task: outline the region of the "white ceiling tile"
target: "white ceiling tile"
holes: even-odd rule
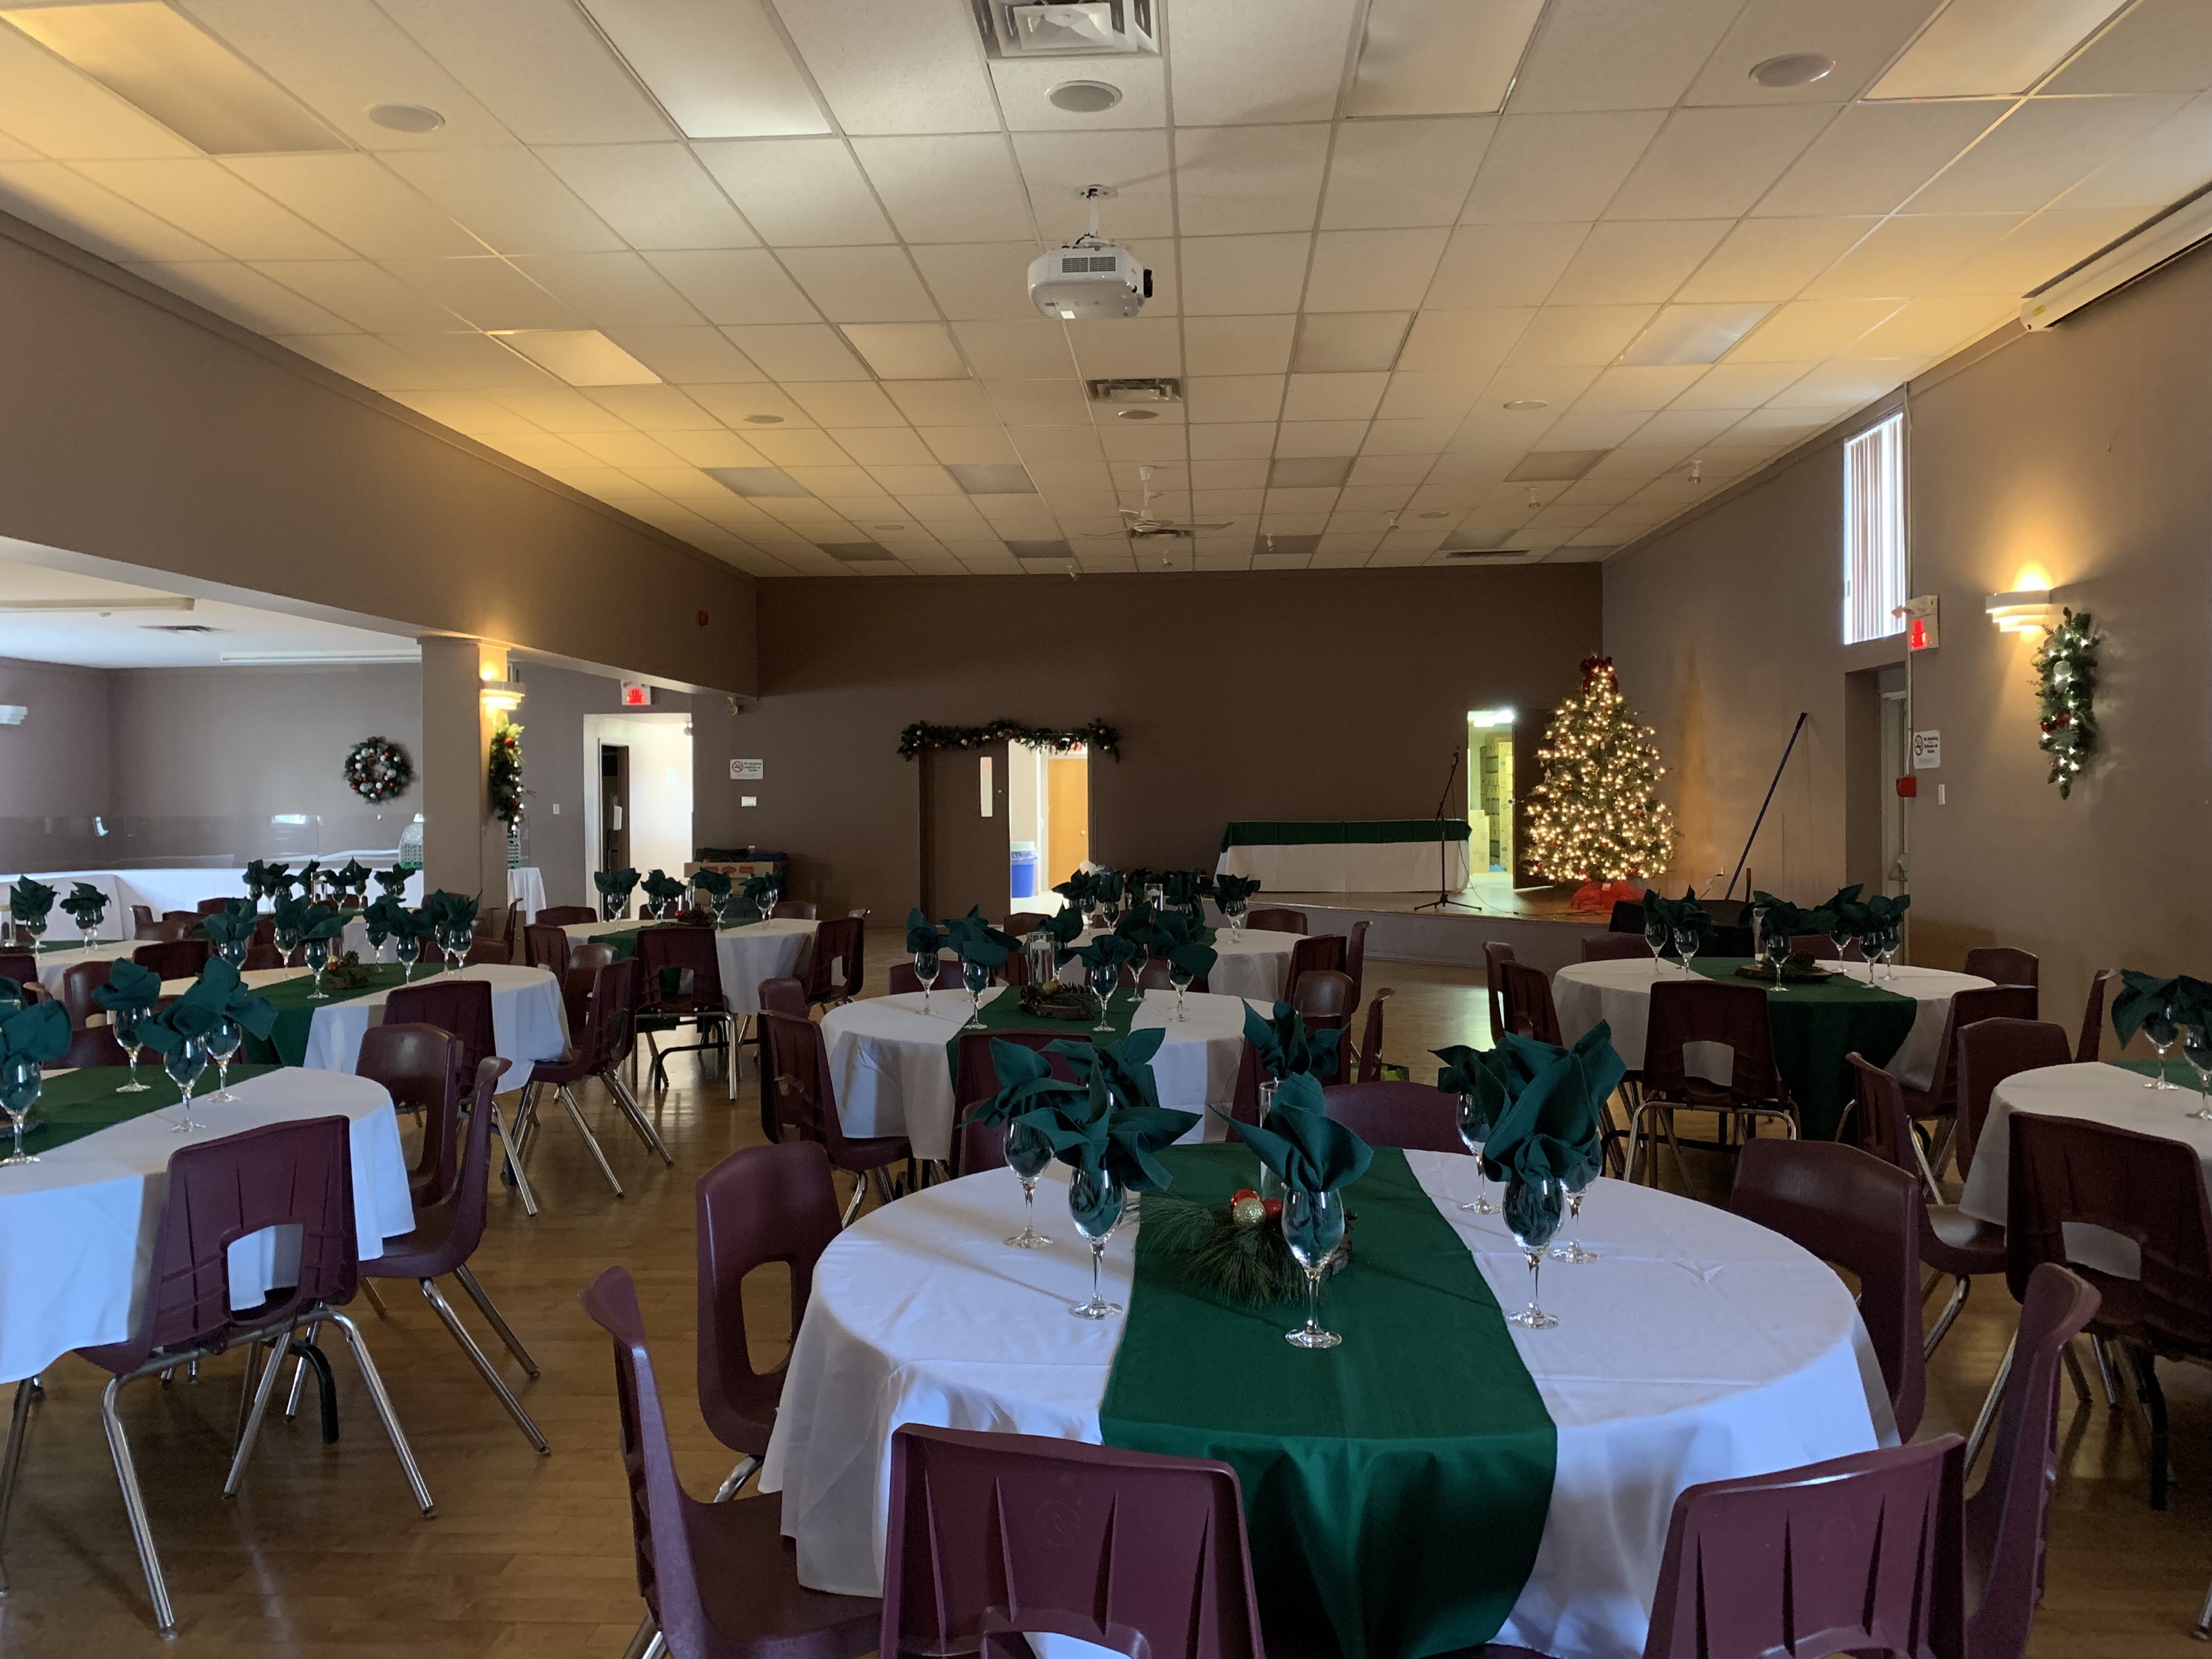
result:
[[[2212,18],[2197,0],[2140,0],[2039,90],[2054,94],[2137,93],[2162,91],[2196,92],[2212,86]]]
[[[1425,303],[1435,307],[1466,308],[1492,306],[1534,306],[1543,301],[1583,241],[1589,227],[1579,222],[1463,225],[1454,231],[1435,274]]]
[[[0,207],[114,262],[219,260],[222,252],[57,161],[17,161],[0,163]]]
[[[925,425],[972,425],[987,423],[994,417],[991,403],[983,385],[972,380],[929,382],[901,382],[887,385],[884,389],[910,422]]]
[[[386,269],[401,281],[479,329],[568,329],[581,326],[581,315],[538,285],[507,260],[482,256],[469,258],[386,261]]]
[[[1000,418],[1010,424],[1042,426],[1087,425],[1092,418],[1081,381],[1071,380],[1000,380],[989,381],[987,391]],[[970,421],[960,424],[981,423]]]
[[[2029,217],[2000,241],[1930,284],[1926,292],[1943,295],[2007,293],[2026,295],[2133,229],[2142,216],[2139,209],[2071,210],[2054,208]]]
[[[1299,317],[1291,367],[1297,371],[1309,373],[1383,372],[1397,366],[1412,319],[1410,310],[1378,313],[1348,312],[1307,313]]]
[[[1193,377],[1185,380],[1184,393],[1189,421],[1195,422],[1272,422],[1278,419],[1287,382],[1285,374],[1261,374]]]
[[[2012,107],[2007,100],[1960,100],[1858,105],[1847,108],[1816,138],[1753,210],[1760,216],[1881,215],[1889,213],[1936,174]]]
[[[1610,305],[1580,307],[1546,307],[1538,312],[1516,341],[1509,362],[1531,365],[1595,366],[1611,363],[1656,313],[1652,305]]]
[[[1625,442],[1631,448],[1651,448],[1708,441],[1735,423],[1747,410],[1678,407],[1656,412]]]
[[[998,115],[973,14],[963,0],[778,0],[777,9],[809,70],[845,131],[855,134],[981,133],[998,128]]]
[[[842,326],[848,341],[879,377],[887,380],[940,380],[963,375],[967,368],[948,331],[942,323],[855,323]]]
[[[1675,219],[1701,216],[1737,216],[1750,209],[1834,116],[1826,106],[1781,106],[1676,110],[1668,119],[1607,210],[1609,218]]]
[[[1796,301],[1780,307],[1731,351],[1730,361],[1735,363],[1775,362],[1821,358],[1841,352],[1860,336],[1898,308],[1896,300],[1861,300]]]
[[[577,6],[566,0],[474,0],[464,6],[441,0],[380,0],[383,9],[525,143],[581,143],[648,142],[676,136],[659,111]]]
[[[482,390],[529,387],[558,384],[546,373],[485,334],[472,332],[392,334],[383,338],[444,377],[441,383],[462,389]]]
[[[1705,365],[1614,367],[1603,370],[1575,405],[1577,410],[1651,411],[1664,409],[1708,371]]]
[[[872,137],[854,141],[855,151],[902,236],[911,241],[945,242],[1021,240],[1038,234],[1006,137],[994,134],[937,137]]]
[[[719,428],[708,431],[666,431],[658,434],[664,445],[693,467],[761,467],[771,465],[752,445],[726,429]]]
[[[1018,464],[1021,459],[1002,427],[993,425],[979,427],[931,428],[919,429],[919,434],[938,462],[949,465]]]
[[[738,430],[746,442],[756,445],[773,434],[783,434],[812,426],[811,419],[780,388],[763,382],[723,386],[700,386],[685,388],[689,394],[734,429]],[[767,415],[776,415],[782,424],[771,426],[751,425],[750,417]]]
[[[908,512],[931,521],[943,521],[946,516],[962,519],[979,517],[952,477],[938,465],[883,465],[867,469],[878,483],[899,498]],[[957,504],[943,501],[933,501],[931,497],[958,497]]]
[[[2094,172],[2179,108],[2185,100],[2179,95],[2028,100],[1910,201],[1912,212],[2034,211]]]
[[[1281,418],[1285,422],[1367,420],[1374,415],[1391,378],[1386,373],[1358,373],[1352,374],[1293,374],[1290,377]]]
[[[1013,137],[1013,148],[1040,234],[1050,243],[1067,242],[1088,229],[1089,204],[1076,198],[1077,190],[1093,184],[1111,187],[1117,195],[1101,204],[1101,234],[1117,243],[1172,236],[1176,226],[1167,141],[1165,131],[1022,132]],[[1165,263],[1169,255],[1164,246],[1151,257],[1152,263]]]
[[[693,138],[719,138],[829,132],[832,130],[796,62],[772,21],[773,8],[767,0],[582,0],[586,10],[672,119]]]
[[[545,146],[535,153],[601,219],[632,246],[640,249],[700,249],[757,246],[758,240],[684,144],[670,143],[617,145]]]
[[[1087,470],[1094,464],[1103,464],[1103,453],[1095,431],[1088,426],[1010,426],[1006,430],[1041,489],[1050,497],[1074,496],[1107,486]]]
[[[952,329],[972,369],[984,380],[1055,379],[1073,373],[1073,354],[1062,324],[1035,316],[1024,321],[956,321]]]
[[[2068,210],[2132,207],[2147,211],[2178,202],[2212,178],[2212,94],[2197,98],[2143,137],[2140,137],[2058,198],[2057,205]]]
[[[1420,461],[1425,465],[1449,444],[1459,422],[1455,416],[1409,418],[1377,418],[1371,425],[1360,453],[1365,457]]]
[[[1484,376],[1480,372],[1400,372],[1394,374],[1377,413],[1387,420],[1455,420],[1465,414],[1476,398]]]
[[[1682,99],[1685,104],[1841,103],[1860,95],[1937,7],[1942,0],[1857,0],[1845,7],[1826,0],[1750,0]],[[1750,70],[1769,58],[1815,48],[1833,61],[1834,68],[1820,80],[1804,86],[1766,88],[1751,77]]]
[[[211,160],[82,161],[75,165],[78,173],[236,259],[343,259],[349,251]]]
[[[722,429],[720,420],[673,386],[594,386],[585,393],[639,430],[659,435],[678,433],[715,432]]]
[[[644,257],[711,322],[726,325],[786,324],[813,321],[818,313],[769,252],[763,250],[653,251]]]
[[[870,382],[834,381],[819,383],[786,383],[784,389],[820,425],[826,428],[903,427],[905,418],[880,387]]]
[[[617,250],[623,240],[593,213],[532,153],[513,147],[495,149],[408,151],[385,157],[386,165],[498,252],[512,254]]]
[[[1302,233],[1267,235],[1183,237],[1179,242],[1182,309],[1187,315],[1296,312],[1304,289],[1312,238]]]
[[[1167,121],[1163,59],[1131,55],[1108,63],[1094,61],[1079,66],[1080,77],[1113,85],[1121,98],[1109,109],[1096,112],[1067,112],[1049,102],[1049,91],[1077,75],[1079,67],[1060,58],[990,59],[988,64],[1007,129],[1016,132],[1043,131],[1091,131],[1164,126]]]
[[[595,465],[594,459],[567,440],[544,432],[487,434],[483,440],[489,447],[543,471],[590,470]]]
[[[1685,410],[1747,410],[1762,405],[1814,367],[1810,362],[1739,362],[1732,361],[1717,364],[1678,398],[1674,407]]]
[[[1925,357],[1885,356],[1872,352],[1826,362],[1770,399],[1765,407],[1771,410],[1825,410],[1871,403],[1901,386],[1919,366]]]
[[[1304,308],[1317,312],[1381,312],[1411,309],[1421,304],[1450,233],[1443,228],[1329,232],[1317,234]]]
[[[1538,313],[1527,307],[1490,307],[1463,310],[1430,309],[1423,311],[1416,319],[1398,363],[1404,371],[1454,374],[1470,378],[1469,392],[1474,391],[1503,361]]]
[[[829,137],[750,140],[699,143],[694,147],[699,158],[763,238],[778,247],[878,244],[896,240],[870,185],[842,139]]]
[[[1879,220],[1864,218],[1752,218],[1738,222],[1674,295],[1682,302],[1771,302],[1791,298],[1875,228]]]
[[[361,260],[257,261],[253,268],[344,319],[351,326],[375,332],[436,331],[459,327],[460,319],[380,266]]]
[[[534,424],[487,396],[461,392],[411,392],[399,401],[450,428],[473,435],[506,435],[540,431]]]
[[[1557,0],[1540,26],[1512,89],[1511,106],[1515,110],[1553,111],[1669,107],[1681,98],[1741,9],[1741,0],[1681,0],[1660,7],[1641,0]]]
[[[1840,405],[1829,410],[1769,408],[1752,411],[1725,436],[1731,444],[1751,445],[1759,443],[1790,445],[1820,434],[1850,412],[1855,405]],[[1695,488],[1684,483],[1674,498],[1685,499],[1694,493]],[[1664,499],[1668,492],[1658,491],[1658,498]]]
[[[817,430],[795,430],[781,428],[748,430],[748,440],[775,464],[787,469],[797,467],[839,467],[849,465],[849,459],[827,434]]]
[[[1179,130],[1176,135],[1176,182],[1180,225],[1187,230],[1216,235],[1310,230],[1315,222],[1328,155],[1328,129],[1322,125],[1291,126],[1255,126]]]
[[[1934,297],[1914,300],[1852,344],[1853,356],[1927,359],[1942,357],[1971,343],[2004,323],[2018,321],[2018,295],[2002,294],[1996,295]]]
[[[742,352],[772,380],[785,384],[804,381],[868,379],[867,371],[834,327],[817,324],[729,326],[725,331]]]
[[[1729,229],[1731,222],[1724,219],[1689,219],[1675,221],[1641,220],[1603,222],[1595,226],[1548,296],[1552,304],[1575,305],[1664,301],[1672,295]]]
[[[1906,297],[1928,292],[1931,286],[1970,258],[1987,250],[2021,223],[2025,216],[2014,214],[1899,215],[1885,220],[1840,260],[1804,289],[1805,297],[1838,299]]]
[[[935,319],[935,304],[901,247],[798,247],[779,250],[781,263],[826,318],[837,322],[913,322]]]
[[[623,430],[629,424],[611,410],[577,391],[551,381],[549,377],[537,386],[494,390],[489,394],[493,400],[528,419],[539,427],[554,433]]]
[[[1181,327],[1175,317],[1077,320],[1066,325],[1066,337],[1075,354],[1079,371],[1085,378],[1137,378],[1179,376],[1182,370]]]
[[[0,27],[0,85],[6,88],[6,97],[0,100],[0,129],[46,156],[59,160],[198,157],[199,151],[124,100],[76,70],[12,27]]]
[[[349,323],[256,270],[234,261],[213,261],[168,265],[142,264],[127,266],[137,274],[249,329],[265,334],[323,334],[345,331]]]
[[[1024,241],[916,246],[908,249],[944,315],[956,321],[1035,318],[1039,314],[1027,295],[1026,269],[1040,250],[1036,243]]]
[[[933,457],[912,428],[902,427],[876,427],[832,430],[831,436],[855,462],[864,466],[904,465],[927,465]]]
[[[354,333],[337,335],[277,337],[276,343],[323,367],[380,392],[441,387],[449,384],[447,379],[390,343],[376,337]]]
[[[680,328],[690,324],[704,333],[703,319],[667,282],[636,253],[624,252],[559,254],[519,258],[512,261],[526,275],[598,327]]]
[[[372,258],[457,257],[488,252],[487,245],[368,155],[327,154],[307,155],[237,156],[226,158],[222,165],[363,256]]]
[[[1287,372],[1297,318],[1287,316],[1188,317],[1182,325],[1187,369],[1194,375],[1274,375]]]
[[[1462,218],[1470,223],[1594,221],[1604,211],[1662,124],[1662,112],[1632,109],[1571,114],[1508,114],[1501,119],[1468,197]]]
[[[1334,112],[1354,24],[1362,9],[1352,0],[1277,0],[1268,7],[1265,27],[1254,27],[1251,15],[1235,4],[1186,4],[1170,20],[1173,119],[1184,126],[1283,121],[1327,121]]]
[[[1452,225],[1456,221],[1497,122],[1494,117],[1482,116],[1346,123],[1340,129],[1329,167],[1320,222],[1326,228],[1339,229]]]
[[[763,378],[760,371],[718,330],[710,326],[636,327],[610,325],[605,329],[611,339],[670,383],[678,385],[741,383]]]

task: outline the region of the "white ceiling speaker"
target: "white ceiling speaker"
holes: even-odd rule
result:
[[[439,130],[446,125],[446,118],[435,109],[422,106],[402,103],[380,103],[368,107],[368,115],[371,122],[387,130],[413,134],[424,134]]]
[[[1120,88],[1106,82],[1087,80],[1077,80],[1064,82],[1053,88],[1048,94],[1048,101],[1062,111],[1077,113],[1098,113],[1115,107],[1121,101],[1123,95]]]
[[[1028,268],[1028,290],[1031,301],[1043,315],[1063,320],[1125,318],[1137,316],[1152,291],[1152,271],[1125,249],[1103,240],[1099,234],[1099,203],[1115,194],[1111,187],[1094,185],[1079,188],[1075,194],[1090,204],[1090,228],[1086,234],[1064,246],[1039,256]]]
[[[1817,52],[1798,52],[1781,55],[1761,61],[1749,71],[1749,76],[1763,87],[1779,89],[1810,85],[1826,78],[1835,68],[1832,58]]]

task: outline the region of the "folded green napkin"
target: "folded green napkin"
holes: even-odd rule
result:
[[[1139,947],[1129,940],[1113,933],[1099,934],[1087,945],[1071,949],[1063,947],[1059,953],[1059,959],[1063,963],[1071,958],[1081,962],[1087,969],[1097,969],[1110,964],[1117,968],[1135,959],[1140,953]]]
[[[297,879],[303,893],[312,896],[323,870],[320,860],[312,860],[303,864],[298,874]]]
[[[395,892],[387,892],[372,902],[363,911],[363,921],[371,945],[380,947],[389,939],[410,939],[420,936],[425,929],[425,921],[406,905]]]
[[[1212,878],[1209,872],[1200,870],[1169,871],[1162,878],[1164,904],[1186,910],[1195,910],[1212,889]]]
[[[81,929],[88,929],[97,927],[104,916],[108,902],[107,896],[96,887],[88,883],[76,882],[67,896],[60,901],[60,908],[76,921]]]
[[[1272,1019],[1264,1018],[1247,1003],[1243,1013],[1243,1036],[1253,1044],[1265,1073],[1279,1082],[1293,1075],[1334,1070],[1339,1044],[1344,1034],[1340,1029],[1329,1029],[1309,1032],[1299,1012],[1288,1002],[1275,1002]]]
[[[1053,890],[1062,896],[1068,909],[1080,913],[1092,908],[1097,902],[1097,879],[1093,872],[1079,870],[1066,880],[1054,886]]]
[[[1602,1165],[1601,1121],[1604,1104],[1625,1074],[1625,1066],[1611,1043],[1609,1026],[1602,1020],[1571,1048],[1509,1033],[1480,1061],[1486,1103],[1495,1109],[1483,1153],[1486,1170],[1493,1178],[1510,1182],[1505,1208],[1508,1225],[1522,1238],[1548,1237],[1556,1231],[1566,1187],[1579,1187],[1595,1177]]]
[[[2163,1018],[2177,1025],[2203,1025],[2212,1019],[2212,985],[2187,975],[2160,977],[2136,970],[2122,970],[2123,989],[2112,1001],[2112,1016],[2116,1033],[2124,1046],[2144,1024]]]
[[[692,873],[691,883],[693,888],[708,895],[713,907],[718,910],[732,892],[732,878],[726,872],[703,867]]]
[[[1222,874],[1212,877],[1212,895],[1217,904],[1224,910],[1240,902],[1246,902],[1261,890],[1262,884],[1258,878]]]
[[[1127,890],[1123,876],[1109,870],[1100,870],[1092,873],[1093,892],[1097,902],[1103,903],[1119,903]]]
[[[472,930],[478,913],[480,901],[478,896],[466,896],[441,888],[425,899],[422,912],[433,927]]]
[[[69,1016],[58,1000],[47,999],[0,1018],[0,1060],[18,1060],[46,1065],[65,1057],[71,1045],[72,1033]]]
[[[1187,973],[1194,979],[1207,979],[1218,962],[1218,952],[1209,940],[1193,939],[1176,945],[1168,951],[1167,958],[1172,969]]]
[[[592,878],[596,888],[604,898],[615,902],[618,907],[626,906],[640,879],[639,872],[635,868],[627,866],[619,870],[595,872]]]
[[[1162,1027],[1132,1032],[1121,1044],[1099,1045],[1066,1039],[1048,1045],[1048,1052],[1065,1056],[1080,1081],[1071,1083],[1052,1079],[1047,1054],[997,1039],[992,1044],[993,1060],[1003,1085],[998,1093],[969,1113],[970,1121],[1024,1123],[1044,1137],[1057,1159],[1080,1171],[1111,1174],[1132,1192],[1160,1192],[1171,1185],[1172,1175],[1153,1155],[1183,1135],[1200,1121],[1196,1114],[1158,1107],[1151,1064],[1166,1035]]]
[[[412,873],[403,866],[396,865],[390,869],[375,871],[373,877],[386,896],[398,897],[403,892]]]
[[[1887,896],[1876,894],[1869,896],[1864,902],[1871,921],[1877,927],[1887,928],[1899,926],[1911,902],[1911,895]]]
[[[314,907],[311,901],[303,896],[295,896],[286,891],[278,895],[274,901],[271,917],[275,931],[281,939],[294,940],[303,939]]]
[[[1335,1191],[1361,1178],[1373,1158],[1373,1150],[1352,1130],[1326,1115],[1321,1084],[1310,1074],[1298,1073],[1282,1080],[1263,1125],[1254,1126],[1229,1118],[1229,1130],[1252,1147],[1260,1159],[1281,1179],[1286,1189],[1308,1194]]]
[[[1756,891],[1753,896],[1762,939],[1812,931],[1805,923],[1809,914],[1790,902],[1763,891]]]
[[[228,900],[223,910],[203,915],[198,925],[200,932],[216,946],[234,945],[249,941],[257,925],[257,917],[253,902],[249,899]]]
[[[911,909],[906,925],[906,948],[910,956],[936,956],[945,943],[946,935],[929,921],[924,912],[917,907]]]
[[[641,885],[649,897],[664,903],[680,898],[685,890],[684,884],[681,880],[670,877],[661,869],[655,868],[643,878]]]
[[[1670,943],[1676,932],[1694,931],[1702,940],[1717,930],[1717,921],[1695,899],[1694,890],[1687,888],[1680,900],[1668,900],[1650,889],[1644,892],[1643,907],[1647,925],[1655,918],[1665,922]]]
[[[18,878],[13,884],[9,899],[9,912],[16,921],[43,926],[46,921],[56,902],[56,892],[53,888],[26,876]]]
[[[162,981],[158,972],[127,958],[118,958],[111,963],[107,983],[93,990],[94,1000],[112,1013],[149,1011],[160,999]]]
[[[742,896],[757,903],[765,900],[775,889],[776,879],[769,874],[758,873],[746,877],[742,890]]]
[[[1117,921],[1113,933],[1137,947],[1139,951],[1149,954],[1158,929],[1160,914],[1141,900],[1132,904]]]
[[[1080,906],[1071,904],[1047,916],[1040,925],[1040,930],[1048,934],[1061,949],[1064,960],[1066,948],[1071,945],[1084,930],[1084,917]]]
[[[245,867],[244,878],[249,896],[258,900],[265,896],[272,899],[289,893],[294,879],[284,864],[253,860]]]
[[[942,922],[945,939],[963,962],[980,964],[994,969],[1003,966],[1010,954],[1018,947],[1018,942],[1002,931],[991,927],[975,906],[964,916],[948,919]]]
[[[276,1025],[278,1012],[272,1002],[246,992],[236,969],[218,958],[212,961],[191,988],[167,1008],[138,1024],[143,1044],[165,1056],[173,1053],[187,1040],[207,1037],[226,1019],[233,1020],[252,1036],[266,1039]]]
[[[349,893],[364,893],[371,873],[368,867],[357,860],[349,860],[336,872],[334,878],[337,888],[341,891]]]
[[[325,905],[315,904],[307,908],[303,914],[301,936],[305,940],[335,940],[342,938],[349,918],[343,913]]]

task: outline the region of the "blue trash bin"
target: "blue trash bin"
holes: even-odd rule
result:
[[[1033,843],[1018,843],[1012,844],[1010,859],[1011,896],[1018,899],[1034,896],[1036,891],[1038,857]]]

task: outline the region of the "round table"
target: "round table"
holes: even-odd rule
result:
[[[58,998],[61,994],[64,977],[70,967],[85,963],[107,963],[129,958],[143,940],[107,941],[88,947],[79,946],[64,950],[40,950],[38,955],[38,981],[42,988]]]
[[[206,1132],[188,1138],[172,1132],[173,1106],[42,1152],[37,1164],[0,1170],[0,1384],[36,1374],[73,1349],[125,1340],[143,1309],[148,1262],[141,1249],[160,1206],[168,1158],[182,1146],[271,1122],[333,1115],[349,1118],[356,1224],[362,1258],[380,1256],[386,1240],[409,1232],[415,1224],[399,1133],[388,1094],[373,1080],[337,1072],[283,1069],[233,1084],[234,1103],[214,1102],[212,1076],[191,1111]],[[234,1293],[262,1294],[285,1279],[269,1236],[239,1240],[229,1257]]]
[[[1715,1207],[1608,1179],[1591,1189],[1580,1230],[1599,1261],[1546,1269],[1542,1300],[1561,1320],[1553,1330],[1512,1334],[1558,1432],[1556,1479],[1535,1565],[1498,1639],[1569,1659],[1632,1659],[1641,1652],[1674,1498],[1686,1486],[1865,1451],[1895,1438],[1881,1377],[1849,1291],[1832,1270],[1781,1237]],[[1003,1170],[939,1185],[861,1218],[820,1259],[760,1482],[781,1494],[783,1530],[796,1540],[799,1581],[819,1590],[879,1595],[890,1433],[904,1422],[1098,1441],[1098,1412],[1123,1322],[1073,1320],[1065,1309],[1089,1291],[1088,1255],[1066,1217],[1066,1170],[1055,1164],[1040,1187],[1036,1212],[1051,1248],[1017,1253],[1001,1242],[1020,1226],[1019,1183]],[[1456,1208],[1474,1189],[1471,1158],[1410,1152],[1407,1164],[1469,1248],[1503,1306],[1526,1301],[1525,1261],[1498,1220]],[[1132,1282],[1132,1234],[1123,1229],[1105,1252],[1105,1294],[1126,1304]]]
[[[941,990],[930,994],[908,993],[855,1001],[829,1011],[822,1024],[843,1131],[852,1138],[907,1135],[918,1158],[946,1159],[951,1154],[956,1103],[947,1047],[969,1019],[969,1000],[965,991]],[[1152,1063],[1163,1107],[1200,1113],[1204,1121],[1190,1138],[1222,1139],[1226,1133],[1206,1108],[1229,1109],[1242,1054],[1244,999],[1218,994],[1188,994],[1184,1023],[1175,1022],[1176,998],[1171,991],[1146,991],[1132,1029],[1164,1026],[1168,1036]],[[984,994],[986,1004],[1007,990],[1001,986]],[[1067,1036],[1087,1036],[1087,1028],[1071,1024]]]
[[[1246,998],[1270,1005],[1284,997],[1292,951],[1305,935],[1270,930],[1246,929],[1239,937],[1225,926],[1216,926],[1213,946],[1218,958],[1207,980],[1210,992],[1216,994]],[[1060,975],[1070,983],[1079,982],[1080,967],[1064,964]],[[1077,943],[1088,945],[1101,930],[1085,929]]]
[[[716,930],[716,945],[723,991],[730,1010],[743,1017],[759,1013],[758,986],[764,979],[805,976],[817,924],[812,920],[773,918]],[[595,939],[617,942],[618,950],[626,955],[635,951],[635,933],[647,923],[638,921],[594,922],[566,925],[564,931],[574,944]]]

